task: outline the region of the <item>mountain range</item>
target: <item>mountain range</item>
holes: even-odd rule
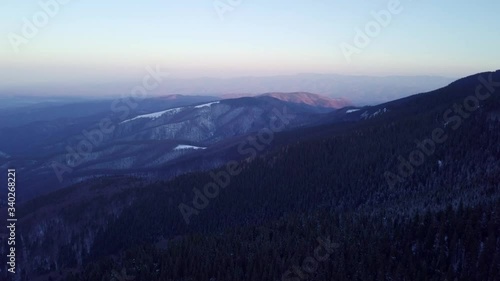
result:
[[[118,113],[112,113],[111,117],[114,121],[111,132],[100,132],[97,125],[104,118],[106,105],[104,101],[44,107],[40,108],[18,109],[3,116],[27,115],[9,124],[12,126],[1,129],[3,133],[0,142],[2,148],[1,167],[21,166],[25,175],[22,180],[25,187],[19,199],[29,198],[67,184],[60,181],[73,182],[92,176],[148,170],[164,167],[165,165],[176,166],[171,171],[162,173],[163,178],[188,171],[215,167],[228,155],[224,153],[210,156],[206,161],[191,163],[185,167],[177,163],[193,154],[208,155],[225,147],[230,147],[240,141],[241,137],[260,130],[267,126],[283,112],[295,116],[287,125],[287,129],[303,126],[315,123],[335,106],[342,106],[338,101],[311,94],[301,93],[293,93],[285,100],[286,94],[273,94],[274,98],[266,94],[260,96],[221,100],[213,97],[169,96],[147,100],[122,120]],[[39,121],[29,123],[31,117]],[[41,115],[49,120],[39,120]]]

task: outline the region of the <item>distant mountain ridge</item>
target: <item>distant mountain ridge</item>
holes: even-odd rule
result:
[[[344,98],[357,105],[372,105],[390,101],[418,93],[428,92],[447,85],[457,79],[437,76],[372,76],[328,74],[307,74],[269,76],[265,77],[239,77],[223,79],[216,78],[169,79],[161,87],[157,93],[212,95],[222,96],[227,95],[232,98],[244,96],[254,96],[263,93],[288,92],[301,92],[316,93],[333,98]]]
[[[377,76],[355,75],[327,74],[304,73],[293,75],[261,76],[255,76],[224,78],[205,77],[201,78],[166,78],[159,88],[149,92],[150,97],[159,97],[171,94],[178,95],[204,95],[235,98],[245,96],[255,96],[263,93],[286,92],[304,92],[315,93],[334,98],[343,98],[359,106],[366,105],[374,105],[408,96],[417,93],[428,92],[447,85],[457,79],[438,76]],[[109,97],[113,93],[125,93],[129,91],[128,82],[117,82],[105,84],[91,85],[83,87],[79,84],[77,89],[72,90],[72,95],[84,95],[98,97]],[[68,95],[67,91],[68,87],[44,86],[44,91],[56,95],[63,96]],[[39,94],[40,88],[32,89],[27,87],[10,93],[30,95]],[[0,89],[0,95],[6,92]]]

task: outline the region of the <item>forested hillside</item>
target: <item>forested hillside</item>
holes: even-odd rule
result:
[[[254,158],[239,162],[237,175],[231,176],[226,167],[213,171],[188,174],[167,182],[139,182],[129,187],[123,179],[123,188],[104,179],[91,181],[92,190],[104,193],[97,204],[95,199],[78,201],[74,194],[82,189],[81,185],[50,195],[51,206],[72,197],[77,203],[64,206],[64,210],[51,217],[40,215],[31,227],[26,227],[25,243],[29,243],[30,269],[24,273],[28,281],[31,274],[67,280],[120,280],[118,274],[127,274],[138,280],[462,280],[500,280],[500,191],[500,100],[497,92],[482,102],[458,122],[458,114],[446,116],[447,111],[475,94],[478,76],[473,76],[437,91],[382,105],[372,110],[380,113],[359,122],[336,123],[277,134],[273,149]],[[46,199],[29,202],[27,218],[47,207]],[[215,183],[221,188],[209,196],[200,194],[208,183]],[[444,140],[421,148],[421,143],[434,138],[436,129],[442,133],[438,139]],[[329,249],[327,258],[322,260],[314,250],[320,245]],[[46,234],[40,236],[36,234],[38,224],[45,223]],[[417,149],[424,158],[416,162],[413,155]],[[75,225],[86,230],[77,233]],[[500,71],[493,77],[499,82]],[[55,255],[55,262],[45,256]]]
[[[118,256],[103,259],[99,262],[88,265],[82,274],[70,274],[66,280],[111,280],[119,272],[138,280],[283,280],[444,280],[500,280],[500,254],[498,250],[500,215],[500,201],[493,204],[484,207],[464,208],[461,204],[455,211],[450,207],[436,213],[428,212],[409,217],[387,217],[383,214],[369,216],[350,213],[336,213],[322,212],[310,215],[285,217],[275,222],[259,227],[238,228],[210,235],[195,234],[172,240],[164,250],[147,244],[131,248]]]

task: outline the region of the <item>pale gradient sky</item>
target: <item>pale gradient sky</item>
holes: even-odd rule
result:
[[[120,81],[142,76],[146,65],[160,64],[175,77],[231,77],[248,75],[259,76],[302,73],[326,73],[380,75],[436,75],[456,77],[500,68],[500,38],[498,31],[500,24],[500,0],[481,1],[451,0],[433,1],[401,0],[402,12],[394,16],[391,22],[360,54],[354,55],[351,63],[347,62],[338,46],[343,42],[352,43],[356,28],[363,28],[372,18],[370,12],[385,9],[389,0],[290,0],[286,1],[268,0],[245,0],[220,20],[212,0],[146,0],[142,1],[94,0],[71,0],[27,43],[20,46],[20,53],[15,53],[9,41],[9,33],[21,34],[24,18],[32,19],[33,15],[40,10],[39,1],[10,1],[0,1],[0,88],[41,83],[92,83]]]

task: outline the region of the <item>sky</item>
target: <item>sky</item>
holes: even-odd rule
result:
[[[436,75],[450,77],[459,77],[479,72],[498,69],[500,40],[498,36],[500,1],[494,0],[475,1],[457,0],[428,1],[422,0],[287,0],[152,0],[134,1],[60,0],[16,1],[0,1],[0,89],[32,85],[56,85],[118,82],[140,76],[147,65],[160,65],[174,77],[184,78],[205,77],[270,76],[303,73],[329,73],[382,76],[387,75]],[[354,38],[361,33],[369,39],[362,44]],[[352,55],[346,55],[346,50],[350,50]]]

